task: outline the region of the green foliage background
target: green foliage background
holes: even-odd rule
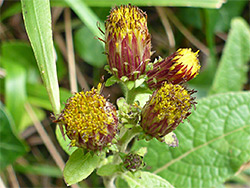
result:
[[[132,149],[135,150],[147,145],[148,149],[145,159],[147,166],[143,171],[136,174],[124,173],[117,181],[117,187],[124,185],[131,187],[150,187],[154,186],[167,187],[219,187],[228,180],[249,186],[249,164],[247,170],[233,179],[234,174],[250,160],[250,103],[249,80],[248,76],[250,55],[250,33],[249,24],[245,21],[249,16],[249,6],[247,9],[247,1],[227,1],[224,5],[222,0],[177,0],[173,1],[151,0],[115,1],[67,0],[63,1],[49,0],[24,0],[20,2],[3,2],[0,19],[3,25],[8,25],[8,20],[22,12],[23,24],[29,40],[24,41],[19,39],[9,40],[2,40],[0,60],[1,70],[6,74],[0,79],[1,93],[0,120],[0,162],[1,178],[8,184],[6,167],[11,164],[18,176],[24,174],[34,174],[62,179],[62,172],[53,163],[52,167],[47,161],[41,162],[30,152],[31,148],[21,137],[25,130],[33,124],[26,107],[30,103],[37,117],[41,121],[49,118],[48,111],[57,115],[63,107],[64,103],[71,94],[65,84],[67,68],[57,43],[53,37],[55,33],[51,20],[51,7],[70,7],[75,15],[72,20],[74,44],[75,51],[78,56],[78,61],[85,65],[80,67],[85,68],[84,73],[90,71],[93,78],[92,84],[98,82],[107,58],[102,53],[104,45],[93,38],[101,35],[97,27],[97,21],[101,29],[111,6],[129,3],[140,6],[148,10],[149,26],[154,41],[154,34],[160,30],[164,33],[161,25],[156,26],[150,19],[151,15],[157,15],[154,11],[154,6],[172,6],[176,16],[209,50],[209,56],[201,55],[202,70],[199,76],[189,83],[190,87],[198,90],[198,103],[197,108],[192,114],[189,119],[179,126],[175,132],[179,140],[180,145],[176,148],[171,148],[166,145],[155,140],[149,141],[136,141]],[[85,153],[75,148],[68,149],[69,140],[64,141],[58,127],[56,131],[57,139],[62,147],[70,157],[63,174],[68,184],[76,183],[86,178],[97,168],[101,165],[97,156],[91,157],[89,153]],[[176,49],[185,46],[196,48],[175,28]],[[93,187],[103,185],[95,183],[98,177],[93,173],[88,180],[91,186],[83,182],[79,183],[81,187]],[[219,33],[223,33],[227,38],[223,44],[223,50],[220,55],[216,49],[219,45]],[[157,55],[169,56],[169,52],[156,42],[156,49],[162,53]],[[29,164],[21,164],[16,160],[20,158],[28,158]],[[83,165],[81,169],[75,168]]]

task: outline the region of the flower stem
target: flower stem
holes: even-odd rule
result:
[[[118,147],[119,151],[114,154],[113,163],[113,164],[117,164],[121,163],[121,159],[118,153],[125,152],[128,145],[133,138],[141,132],[141,127],[137,126],[136,126],[131,129],[127,130],[123,136],[122,136],[117,145],[118,145]],[[105,177],[103,177],[104,184],[106,188],[115,188],[114,181],[117,175],[116,174],[111,176]]]

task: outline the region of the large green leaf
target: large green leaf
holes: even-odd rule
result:
[[[173,186],[180,187],[215,187],[220,184],[233,175],[239,169],[242,164],[250,160],[250,92],[242,92],[238,93],[234,93],[222,94],[203,99],[198,102],[197,109],[192,114],[189,119],[179,126],[175,132],[179,141],[179,147],[173,148],[168,147],[167,145],[156,140],[152,140],[148,142],[144,141],[137,142],[134,149],[144,146],[148,147],[148,151],[145,157],[145,163],[149,166],[151,171],[169,181]]]
[[[247,80],[247,75],[248,67],[247,65],[250,59],[250,32],[249,25],[242,18],[238,18],[233,20],[231,26],[231,30],[229,34],[221,60],[219,63],[219,66],[215,76],[213,84],[211,90],[210,94],[220,93],[224,93],[230,91],[238,91],[242,90],[243,86]]]
[[[159,176],[156,175],[149,172],[141,171],[138,172],[133,174],[129,172],[130,173],[126,173],[122,174],[122,178],[127,181],[128,184],[130,188],[150,188],[154,187],[163,188],[173,188],[173,186],[167,181]]]
[[[90,152],[89,152],[85,154],[84,153],[82,149],[78,149],[71,155],[65,166],[63,173],[65,181],[67,184],[69,186],[78,182],[82,181],[82,180],[87,178],[94,170],[98,165],[100,160],[99,156],[90,154]]]
[[[56,67],[54,51],[53,43],[52,39],[51,18],[50,7],[49,0],[21,0],[22,8],[22,12],[24,20],[26,30],[34,52],[40,72],[42,78],[45,86],[47,90],[54,113],[57,114],[60,112],[59,87],[58,84]]]
[[[0,138],[1,142],[0,143],[0,171],[4,169],[7,165],[11,164],[19,157],[25,154],[26,150],[25,146],[24,145],[16,136],[12,131],[12,128],[14,128],[14,123],[10,116],[5,110],[1,102],[0,105],[0,120],[1,124],[0,129]]]

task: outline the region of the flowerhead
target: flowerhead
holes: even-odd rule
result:
[[[145,73],[145,69],[151,55],[151,38],[147,26],[147,15],[142,10],[137,7],[129,5],[123,5],[112,9],[108,18],[105,23],[105,50],[107,55],[108,63],[110,67],[111,73],[119,78],[126,76],[130,80],[136,80],[141,74]]]
[[[165,82],[160,89],[156,90],[152,95],[152,96],[143,108],[142,111],[142,115],[141,126],[145,132],[147,134],[160,140],[163,137],[174,130],[179,124],[191,114],[190,111],[191,107],[195,104],[194,98],[190,95],[195,91],[190,91],[184,88],[183,86]]]
[[[88,149],[89,150],[94,151],[101,150],[110,143],[111,143],[116,133],[117,129],[118,120],[115,106],[106,100],[106,98],[101,95],[99,89],[92,88],[92,90],[86,92],[82,91],[69,98],[63,110],[58,119],[59,122],[65,126],[67,136],[68,136],[71,141],[70,145]]]
[[[179,49],[174,53],[168,57],[162,60],[162,59],[159,60],[153,64],[153,69],[147,72],[148,80],[148,84],[151,89],[153,88],[157,88],[161,87],[162,83],[166,81],[171,82],[169,83],[177,84],[189,81],[190,80],[198,75],[200,68],[200,66],[198,58],[198,51],[194,53],[190,50],[192,49],[187,49],[183,48],[185,49]]]

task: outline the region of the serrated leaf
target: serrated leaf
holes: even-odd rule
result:
[[[94,170],[98,165],[100,160],[100,158],[96,155],[95,154],[93,155],[89,152],[85,154],[84,153],[82,149],[77,149],[70,157],[65,166],[63,173],[65,181],[67,184],[69,186],[78,182],[82,181],[82,180],[87,178]]]
[[[165,188],[173,188],[173,186],[167,181],[159,176],[156,175],[149,172],[142,171],[138,171],[138,172],[133,174],[129,172],[130,173],[126,173],[122,174],[122,178],[128,182],[130,188],[150,188],[154,187]]]
[[[231,26],[231,30],[228,37],[222,57],[219,63],[219,66],[214,79],[210,94],[223,93],[230,91],[238,91],[242,90],[243,86],[247,80],[247,75],[248,67],[247,65],[250,59],[250,31],[249,26],[246,21],[241,18],[237,18],[232,20]]]
[[[151,167],[151,171],[167,180],[176,187],[215,187],[223,182],[237,171],[243,163],[247,162],[250,158],[250,92],[242,92],[240,93],[234,93],[222,94],[203,99],[198,102],[197,109],[191,114],[190,118],[178,127],[175,132],[179,140],[179,147],[175,148],[169,148],[165,143],[161,143],[155,140],[149,142],[141,141],[135,144],[135,149],[138,147],[148,147],[148,151],[144,159],[147,165]]]
[[[16,136],[13,132],[12,129],[15,126],[13,121],[11,117],[6,111],[3,106],[1,102],[0,103],[0,120],[1,124],[0,129],[0,141],[1,139],[0,146],[0,171],[2,171],[7,165],[11,164],[19,157],[25,154],[26,150],[25,146],[24,145]]]
[[[53,43],[52,36],[51,21],[50,4],[49,0],[21,0],[22,8],[22,12],[24,20],[26,30],[33,50],[35,55],[41,76],[48,93],[54,114],[60,114],[60,106],[59,89],[57,75]]]
[[[120,165],[110,164],[106,164],[108,165],[105,165],[99,168],[96,173],[100,176],[110,176],[117,172],[121,170],[121,169]]]

